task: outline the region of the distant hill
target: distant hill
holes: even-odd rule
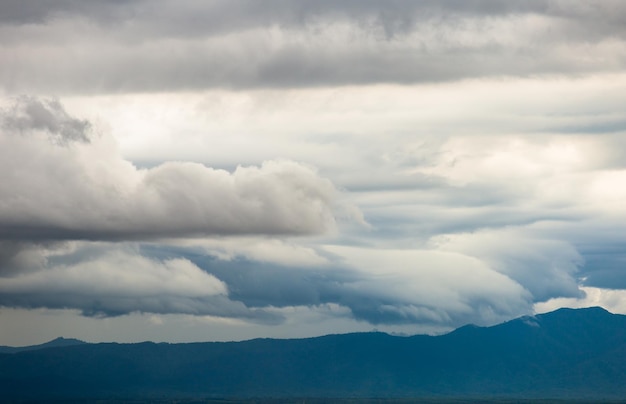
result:
[[[259,339],[242,342],[221,343],[159,344],[152,343],[122,344],[109,343],[73,345],[0,354],[0,390],[4,399],[33,399],[207,397],[380,397],[499,398],[626,399],[626,316],[612,314],[600,308],[561,309],[551,313],[517,319],[491,327],[465,326],[443,336],[396,337],[381,333],[362,333],[287,340]]]
[[[82,344],[85,344],[85,342],[77,339],[59,337],[43,344],[35,345],[19,347],[0,346],[0,353],[15,353],[25,351],[35,350],[48,348],[70,346]]]

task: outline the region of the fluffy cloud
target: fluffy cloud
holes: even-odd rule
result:
[[[149,169],[140,169],[121,158],[112,139],[104,135],[89,135],[89,123],[71,118],[57,101],[19,98],[16,105],[3,111],[0,139],[0,178],[0,238],[8,240],[123,239],[200,235],[257,234],[315,234],[334,228],[333,207],[336,191],[330,181],[319,177],[312,169],[290,161],[269,161],[258,167],[239,167],[233,172],[209,168],[201,164],[184,162],[168,162]]]

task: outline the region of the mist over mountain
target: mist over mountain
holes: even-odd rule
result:
[[[600,308],[564,309],[531,317],[524,317],[491,327],[464,326],[446,335],[401,337],[378,333],[361,333],[288,340],[258,339],[241,342],[226,342],[173,344],[148,342],[131,344],[103,343],[91,344],[70,340],[62,340],[10,353],[5,349],[0,352],[0,388],[4,399],[49,399],[155,397],[484,397],[626,399],[626,316],[612,314]]]

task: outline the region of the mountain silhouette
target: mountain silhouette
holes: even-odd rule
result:
[[[27,346],[19,347],[0,346],[0,353],[14,353],[33,350],[55,347],[61,347],[77,345],[82,344],[86,342],[76,339],[59,337],[43,344]]]
[[[50,399],[160,397],[389,397],[626,399],[626,316],[612,314],[601,308],[561,309],[550,313],[520,318],[491,327],[464,326],[446,335],[401,337],[378,333],[358,333],[302,339],[257,339],[248,341],[174,344],[148,342],[132,344],[102,343],[44,344],[32,349],[0,354],[0,390],[7,399]]]

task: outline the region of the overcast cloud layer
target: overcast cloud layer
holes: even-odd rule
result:
[[[205,88],[278,88],[377,83],[421,83],[496,76],[515,76],[573,74],[621,71],[626,61],[625,26],[626,6],[620,1],[469,1],[465,2],[359,1],[280,1],[259,2],[250,1],[184,1],[173,3],[165,1],[89,2],[7,1],[0,7],[3,50],[0,60],[4,88],[9,91],[48,92],[58,93],[193,90]]]
[[[237,1],[1,1],[0,2],[0,322],[0,345],[42,342],[60,335],[96,340],[156,340],[181,341],[301,336],[378,329],[396,333],[441,332],[469,323],[485,325],[562,306],[598,305],[626,313],[626,50],[626,5],[620,1]]]

